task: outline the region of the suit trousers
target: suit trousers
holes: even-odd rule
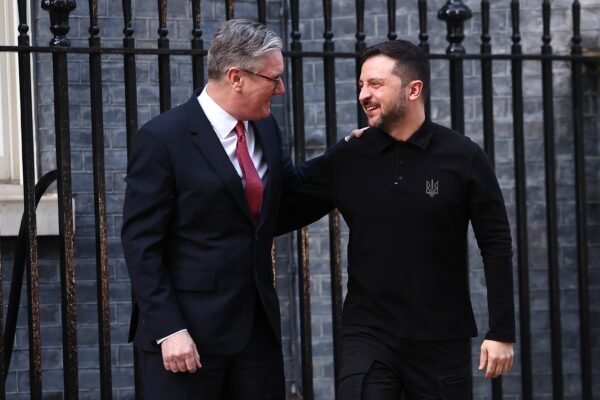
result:
[[[140,361],[144,396],[146,400],[254,400],[285,400],[285,388],[282,349],[267,319],[264,311],[257,301],[253,328],[248,342],[241,352],[229,355],[220,355],[200,354],[201,368],[194,373],[172,373],[164,369],[161,353],[140,351]]]
[[[470,339],[465,339],[446,341],[426,341],[392,338],[384,334],[378,335],[376,331],[369,329],[362,332],[354,330],[343,334],[340,376],[338,395],[340,400],[471,400]]]

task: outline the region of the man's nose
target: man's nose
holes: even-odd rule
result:
[[[284,82],[282,78],[280,78],[275,88],[275,94],[278,95],[284,94],[286,91]]]
[[[370,97],[370,93],[366,87],[364,86],[360,88],[359,96],[358,98],[361,102]]]

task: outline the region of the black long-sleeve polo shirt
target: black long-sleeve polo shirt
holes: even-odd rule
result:
[[[348,265],[348,292],[345,300],[342,319],[344,326],[361,326],[381,330],[394,337],[421,340],[447,340],[477,336],[477,331],[469,295],[467,255],[467,228],[471,221],[483,260],[488,294],[489,328],[485,338],[514,343],[515,337],[512,274],[512,252],[510,230],[502,195],[490,162],[480,147],[465,136],[426,120],[419,130],[406,142],[396,141],[383,131],[375,128],[368,129],[360,139],[342,140],[327,151],[317,173],[295,192],[285,195],[279,230],[288,230],[313,221],[330,208],[337,206],[349,228]]]

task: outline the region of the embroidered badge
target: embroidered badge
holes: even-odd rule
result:
[[[439,194],[439,189],[438,191],[439,183],[439,182],[433,179],[429,180],[426,180],[426,189],[425,193],[431,197],[432,198],[437,195]]]

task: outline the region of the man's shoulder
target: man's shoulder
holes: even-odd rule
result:
[[[362,145],[359,141],[365,141],[364,137],[357,138],[353,137],[348,140],[347,142],[345,138],[342,138],[332,145],[327,148],[325,155],[328,157],[333,158],[342,156],[346,154],[350,154],[353,150]]]
[[[378,143],[375,135],[382,134],[375,128],[366,128],[360,137],[356,137],[352,136],[347,139],[343,137],[326,149],[325,156],[331,161],[348,163],[349,162],[354,164],[356,160],[360,159],[366,155],[368,156],[372,155],[377,148]]]
[[[445,126],[437,124],[432,122],[431,124],[433,137],[436,143],[437,143],[458,153],[461,153],[467,156],[471,156],[477,152],[481,147],[467,136]]]
[[[189,115],[191,111],[198,112],[203,112],[199,105],[197,110],[191,110],[190,100],[187,101],[172,108],[154,117],[148,121],[141,127],[141,131],[148,131],[153,132],[157,135],[169,135],[184,130],[188,131],[189,123]]]

